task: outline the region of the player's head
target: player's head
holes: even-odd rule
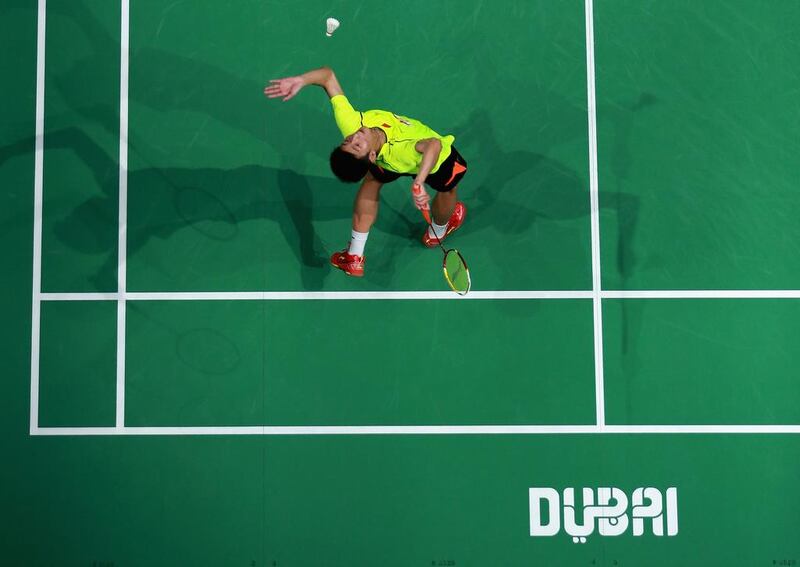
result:
[[[362,127],[345,138],[341,144],[332,151],[330,158],[331,168],[340,180],[347,182],[356,182],[363,178],[367,171],[370,163],[375,163],[384,140],[384,136],[375,129]]]
[[[334,149],[330,157],[331,168],[336,176],[344,182],[356,182],[362,179],[367,171],[370,163],[374,163],[377,157],[375,146],[380,147],[380,142],[375,139],[375,135],[369,128],[363,127],[344,139],[340,146]]]
[[[344,150],[341,146],[336,146],[330,154],[330,165],[331,169],[338,179],[347,183],[354,183],[359,181],[366,175],[370,162],[365,158],[359,158]]]
[[[361,128],[345,138],[340,146],[342,150],[350,154],[359,159],[366,159],[374,164],[377,156],[374,146],[376,144],[375,133],[368,128],[362,126]],[[378,148],[381,146],[378,142]]]

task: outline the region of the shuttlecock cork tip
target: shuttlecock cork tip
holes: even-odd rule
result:
[[[326,21],[326,36],[331,37],[336,30],[340,26],[340,22],[334,18],[328,18]]]

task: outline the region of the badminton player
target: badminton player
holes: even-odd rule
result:
[[[429,209],[433,214],[432,223],[420,238],[426,247],[433,247],[462,225],[467,209],[457,198],[457,185],[467,172],[467,163],[453,145],[454,135],[442,136],[417,120],[382,110],[356,111],[347,99],[333,71],[325,67],[296,76],[272,80],[264,90],[266,97],[290,100],[306,85],[316,85],[323,88],[330,99],[336,123],[343,137],[341,144],[334,148],[330,156],[330,165],[333,172],[341,181],[349,183],[361,182],[354,204],[351,239],[347,248],[331,255],[331,264],[351,276],[360,277],[364,275],[365,257],[364,252],[370,229],[377,217],[380,190],[383,185],[404,176],[413,178],[412,187],[415,206],[425,213]],[[425,183],[437,192],[431,204],[424,187]]]

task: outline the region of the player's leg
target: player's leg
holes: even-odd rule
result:
[[[433,222],[440,225],[446,225],[454,210],[457,202],[457,187],[445,192],[437,192],[431,204],[431,208],[433,215]]]
[[[438,246],[439,242],[461,226],[466,215],[466,208],[462,202],[458,201],[457,186],[466,174],[467,167],[466,162],[456,149],[452,147],[451,154],[440,167],[436,173],[428,177],[427,182],[437,193],[431,205],[433,215],[432,224],[425,232],[422,237],[423,244],[428,247]]]
[[[349,275],[359,277],[364,275],[365,254],[364,250],[371,227],[377,217],[379,202],[379,194],[382,184],[374,178],[371,174],[367,174],[359,189],[354,201],[352,229],[350,242],[347,248],[332,255],[330,260],[332,265],[340,269]]]
[[[361,233],[368,233],[377,217],[379,205],[379,195],[382,183],[376,180],[368,173],[367,176],[362,183],[354,199],[352,229]]]
[[[462,202],[458,201],[456,189],[454,186],[451,190],[438,192],[431,205],[433,216],[431,226],[423,233],[422,240],[423,244],[427,247],[435,247],[449,235],[460,227],[463,222],[466,215],[466,208]]]

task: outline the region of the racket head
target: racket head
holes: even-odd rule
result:
[[[456,249],[450,249],[445,252],[443,263],[443,268],[444,276],[450,288],[458,294],[463,296],[467,294],[471,287],[471,279],[468,267],[462,255]]]

